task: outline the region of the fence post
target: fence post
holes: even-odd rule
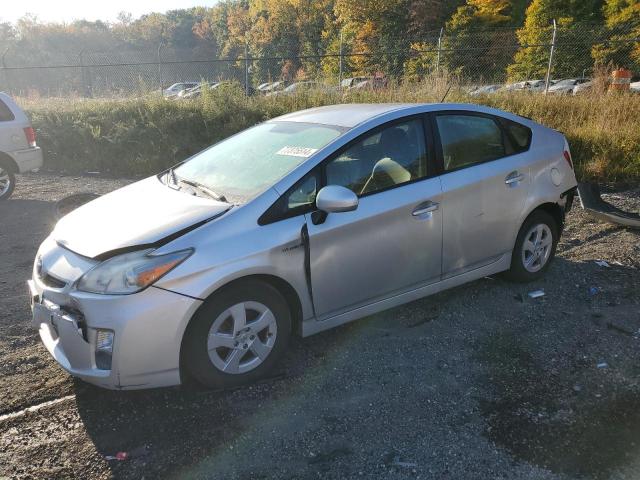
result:
[[[339,80],[338,85],[340,88],[342,84],[343,74],[343,31],[341,28],[339,43],[340,41],[339,48]]]
[[[157,59],[158,75],[158,79],[160,94],[163,95],[164,89],[163,91],[162,70],[162,63],[161,54],[162,44],[162,40],[161,40],[158,46],[157,51]]]
[[[438,48],[437,53],[436,68],[436,72],[440,72],[439,71],[441,56],[441,51],[442,39],[444,28],[445,27],[441,27],[438,39]]]
[[[553,30],[551,46],[548,65],[546,77],[545,82],[545,95],[547,95],[549,87],[552,64],[555,48],[556,42],[557,26],[555,18],[553,21]]]
[[[11,89],[10,86],[9,73],[7,69],[5,58],[10,48],[11,47],[7,47],[3,53],[1,59],[2,68],[5,75],[5,79],[7,86],[6,91],[10,93]]]
[[[245,42],[245,54],[244,52],[245,60],[245,92],[246,96],[249,96],[249,67],[248,48],[248,44],[249,43]]]

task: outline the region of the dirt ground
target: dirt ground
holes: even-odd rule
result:
[[[73,380],[49,357],[31,326],[25,280],[29,277],[36,249],[55,224],[55,201],[77,192],[105,193],[129,181],[45,175],[22,175],[13,198],[0,205],[0,478],[170,478],[251,479],[283,478],[560,479],[640,479],[640,233],[589,219],[578,206],[570,213],[557,256],[545,278],[531,285],[518,285],[496,278],[484,279],[353,323],[306,339],[296,339],[273,380],[233,391],[210,392],[191,387],[137,392],[109,392]],[[640,189],[608,195],[608,199],[624,209],[639,211]],[[107,460],[121,450],[130,453],[127,461]],[[533,300],[526,293],[543,288],[546,296]],[[606,260],[611,267],[597,266],[595,260]]]

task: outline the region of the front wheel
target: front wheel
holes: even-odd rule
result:
[[[521,228],[512,254],[511,269],[505,274],[509,279],[520,282],[529,282],[540,278],[547,269],[555,254],[559,233],[559,228],[553,217],[545,211],[539,210],[533,212],[526,220]]]
[[[4,166],[0,165],[0,200],[5,200],[9,198],[13,192],[16,182],[15,174]]]
[[[286,301],[277,289],[262,281],[252,280],[230,286],[210,297],[196,313],[187,331],[183,346],[185,366],[191,375],[201,383],[209,387],[224,388],[246,384],[264,377],[273,367],[285,351],[291,332],[291,315]]]

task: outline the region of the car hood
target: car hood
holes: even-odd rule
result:
[[[220,215],[230,209],[232,205],[192,195],[172,189],[164,184],[156,177],[151,177],[105,195],[78,208],[59,220],[52,234],[55,241],[66,248],[83,256],[94,258],[117,250],[160,243],[164,240],[187,229]]]

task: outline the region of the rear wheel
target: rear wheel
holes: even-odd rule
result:
[[[0,165],[0,200],[5,200],[9,198],[13,192],[16,183],[16,179],[14,173],[5,166]]]
[[[201,383],[207,386],[220,388],[236,386],[252,382],[265,376],[272,368],[285,351],[291,332],[291,316],[287,303],[277,289],[262,281],[251,280],[234,285],[215,294],[205,302],[195,315],[187,331],[183,347],[185,365],[190,374]]]
[[[547,269],[554,256],[559,234],[559,228],[552,216],[545,211],[537,210],[532,213],[523,224],[517,238],[515,247],[512,254],[511,267],[506,276],[514,281],[523,282],[529,282],[540,278]]]

